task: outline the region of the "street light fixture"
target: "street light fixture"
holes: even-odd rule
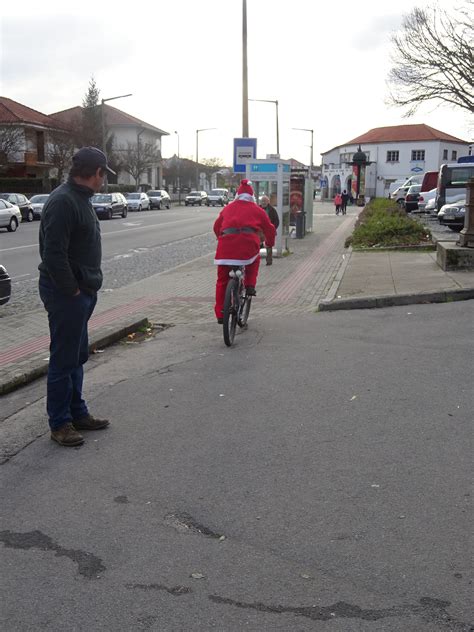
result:
[[[311,146],[310,144],[311,149],[309,177],[312,178],[313,157],[313,139],[314,131],[313,129],[303,128],[291,128],[294,130],[302,131],[306,131],[311,133]]]
[[[102,139],[102,149],[105,154],[106,152],[106,140],[105,127],[104,104],[107,102],[113,100],[127,97],[132,96],[131,92],[130,94],[121,95],[112,97],[111,98],[101,99],[101,117]],[[109,191],[108,190],[108,180],[106,175],[104,184],[105,192]]]
[[[276,108],[276,135],[277,153],[278,157],[280,155],[279,146],[279,125],[278,104],[278,100],[258,99],[249,99],[249,101],[266,102],[275,104]]]
[[[177,135],[177,141],[178,145],[177,149],[178,169],[178,174],[177,178],[178,184],[178,203],[180,207],[181,205],[181,193],[180,172],[180,146],[179,133],[176,131],[173,133]]]
[[[199,161],[198,163],[199,155],[198,144],[199,134],[200,132],[205,131],[214,130],[218,128],[203,128],[201,129],[197,129],[196,132],[196,189],[199,190]]]

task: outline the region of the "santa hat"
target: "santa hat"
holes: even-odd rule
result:
[[[251,185],[251,181],[246,179],[242,179],[239,187],[236,194],[240,195],[243,194],[247,194],[254,197],[254,193],[253,189]]]

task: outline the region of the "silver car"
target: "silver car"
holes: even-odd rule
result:
[[[142,192],[135,192],[127,194],[127,198],[128,211],[135,211],[150,210],[150,200],[146,194]]]
[[[0,228],[7,228],[8,232],[15,232],[22,220],[22,216],[20,210],[18,206],[12,204],[6,200],[0,198]]]
[[[34,218],[37,219],[41,219],[41,216],[44,205],[49,197],[49,194],[39,194],[29,198],[33,208]]]

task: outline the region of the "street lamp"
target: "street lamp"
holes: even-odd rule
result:
[[[199,190],[199,165],[198,160],[199,156],[198,145],[199,133],[203,131],[205,131],[214,130],[218,128],[204,128],[200,129],[197,129],[196,132],[196,189]]]
[[[302,131],[306,131],[311,133],[311,143],[310,148],[311,146],[310,165],[310,171],[309,175],[311,179],[312,177],[313,157],[313,139],[314,131],[313,129],[303,128],[291,128],[294,130]]]
[[[178,174],[177,178],[178,182],[178,203],[180,207],[181,205],[181,196],[180,175],[180,154],[179,133],[176,131],[173,132],[177,135],[177,140],[178,146],[177,150],[178,168]]]
[[[106,152],[106,142],[105,125],[104,106],[105,102],[113,100],[127,97],[132,96],[131,92],[130,94],[121,95],[105,99],[101,99],[101,117],[102,139],[102,149],[105,154]],[[104,184],[105,192],[109,191],[108,190],[108,180],[106,175]]]
[[[146,128],[142,128],[137,134],[137,180],[136,185],[137,183],[137,187],[140,191],[140,184],[139,182],[142,171],[140,171],[141,167],[140,158],[140,137],[146,130]]]
[[[276,108],[276,137],[277,153],[278,157],[280,155],[279,148],[279,126],[278,105],[278,100],[258,99],[249,99],[249,101],[264,102],[272,103],[275,104]]]

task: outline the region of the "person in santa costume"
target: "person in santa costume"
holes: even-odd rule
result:
[[[249,180],[244,179],[239,186],[235,200],[223,208],[214,224],[213,229],[218,241],[214,264],[218,266],[217,276],[215,312],[218,322],[222,323],[226,287],[229,279],[229,272],[232,266],[245,266],[245,283],[247,294],[251,296],[257,295],[255,290],[260,262],[260,235],[263,233],[267,247],[273,247],[275,240],[276,231],[265,211],[256,204],[253,189]]]

